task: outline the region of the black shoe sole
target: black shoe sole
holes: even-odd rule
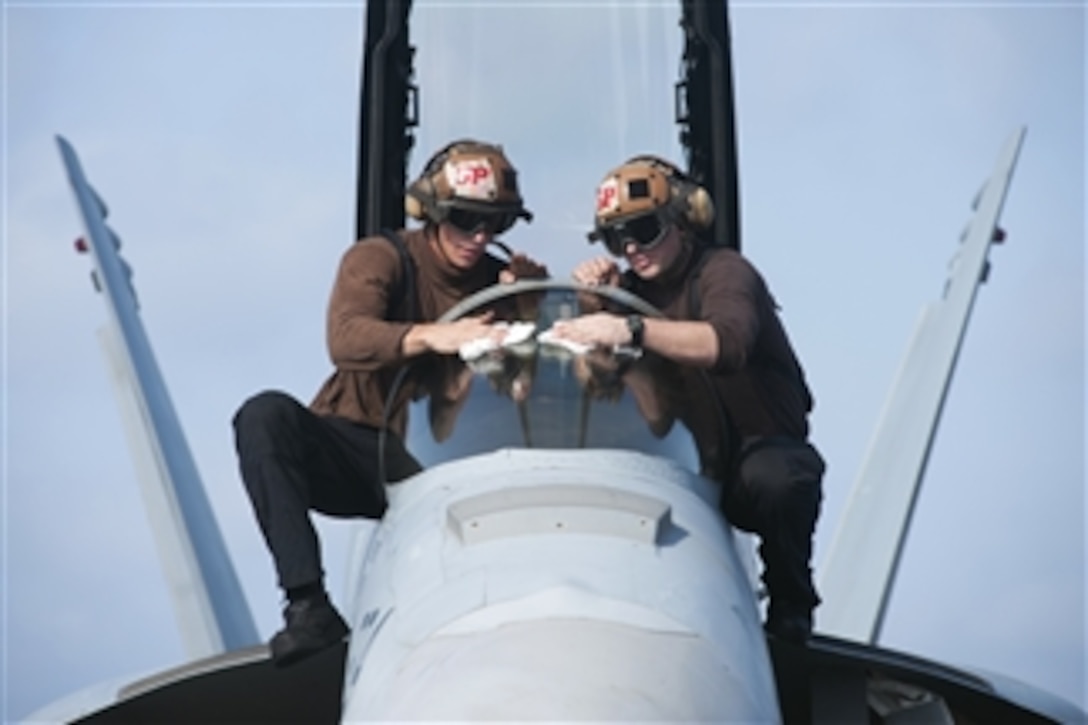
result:
[[[342,642],[344,637],[339,637],[314,646],[300,647],[294,647],[278,651],[274,646],[270,645],[271,660],[277,668],[288,667],[311,657]]]

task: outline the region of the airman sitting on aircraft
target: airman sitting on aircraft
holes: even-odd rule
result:
[[[722,510],[735,526],[760,535],[763,579],[770,598],[765,630],[789,642],[806,642],[813,625],[812,613],[819,601],[811,576],[812,539],[822,497],[821,480],[826,465],[807,437],[812,399],[802,371],[778,315],[777,306],[758,271],[738,251],[706,245],[699,237],[713,222],[713,204],[708,193],[672,164],[655,156],[636,156],[608,173],[597,189],[595,227],[589,241],[602,241],[613,257],[625,259],[629,269],[622,274],[614,258],[601,257],[582,262],[573,272],[574,281],[589,286],[612,285],[628,289],[663,311],[667,319],[617,315],[603,311],[556,324],[556,335],[582,344],[639,346],[679,363],[706,369],[743,444],[723,478]]]
[[[274,663],[280,667],[294,663],[342,640],[349,629],[326,595],[317,536],[308,512],[314,510],[335,517],[381,518],[387,506],[384,482],[397,482],[421,470],[402,442],[411,388],[405,385],[387,412],[386,398],[405,360],[429,353],[455,354],[463,343],[493,335],[490,313],[443,323],[433,322],[462,299],[495,283],[547,275],[545,267],[518,253],[505,262],[485,251],[486,246],[521,219],[532,220],[519,191],[516,172],[499,145],[460,139],[435,154],[406,192],[405,207],[409,216],[424,221],[423,227],[361,239],[343,254],[327,311],[327,343],[334,370],[308,407],[279,391],[265,391],[245,401],[233,419],[241,473],[286,597],[285,627],[273,636],[269,645]],[[385,449],[379,456],[380,430],[388,430]]]

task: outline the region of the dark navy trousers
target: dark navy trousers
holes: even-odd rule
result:
[[[267,390],[247,400],[232,419],[241,475],[269,550],[273,557],[280,585],[284,590],[322,581],[323,575],[318,538],[309,514],[310,510],[337,517],[381,518],[388,506],[379,468],[379,430],[334,416],[319,416],[287,394]],[[395,435],[387,433],[384,465],[387,481],[398,481],[422,469]]]
[[[822,498],[822,478],[826,465],[814,447],[806,442],[783,437],[747,439],[741,450],[739,466],[723,492],[722,509],[728,518],[737,528],[760,535],[759,552],[764,565],[763,578],[773,607],[784,607],[797,611],[811,611],[820,601],[812,581],[811,561],[813,536]]]

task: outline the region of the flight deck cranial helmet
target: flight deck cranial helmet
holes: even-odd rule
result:
[[[622,256],[627,242],[632,241],[642,249],[651,249],[663,240],[670,224],[675,224],[686,230],[701,231],[710,227],[714,219],[714,207],[710,194],[676,166],[656,156],[640,155],[631,158],[607,174],[597,188],[594,229],[588,236],[590,242],[603,241],[613,255]]]
[[[485,230],[497,234],[506,231],[520,218],[531,221],[532,215],[524,206],[518,187],[517,173],[500,146],[469,139],[462,139],[451,143],[437,152],[426,164],[420,176],[406,189],[405,210],[408,216],[438,224],[446,220],[467,233]]]

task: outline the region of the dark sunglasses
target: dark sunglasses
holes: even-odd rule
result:
[[[657,213],[651,213],[624,222],[600,229],[598,234],[611,254],[618,257],[624,256],[627,243],[633,243],[642,251],[648,251],[659,245],[665,238],[668,226]]]
[[[496,235],[506,231],[516,222],[517,216],[509,213],[492,213],[475,211],[458,208],[453,208],[448,211],[447,221],[459,230],[467,234],[473,234],[484,232]]]

